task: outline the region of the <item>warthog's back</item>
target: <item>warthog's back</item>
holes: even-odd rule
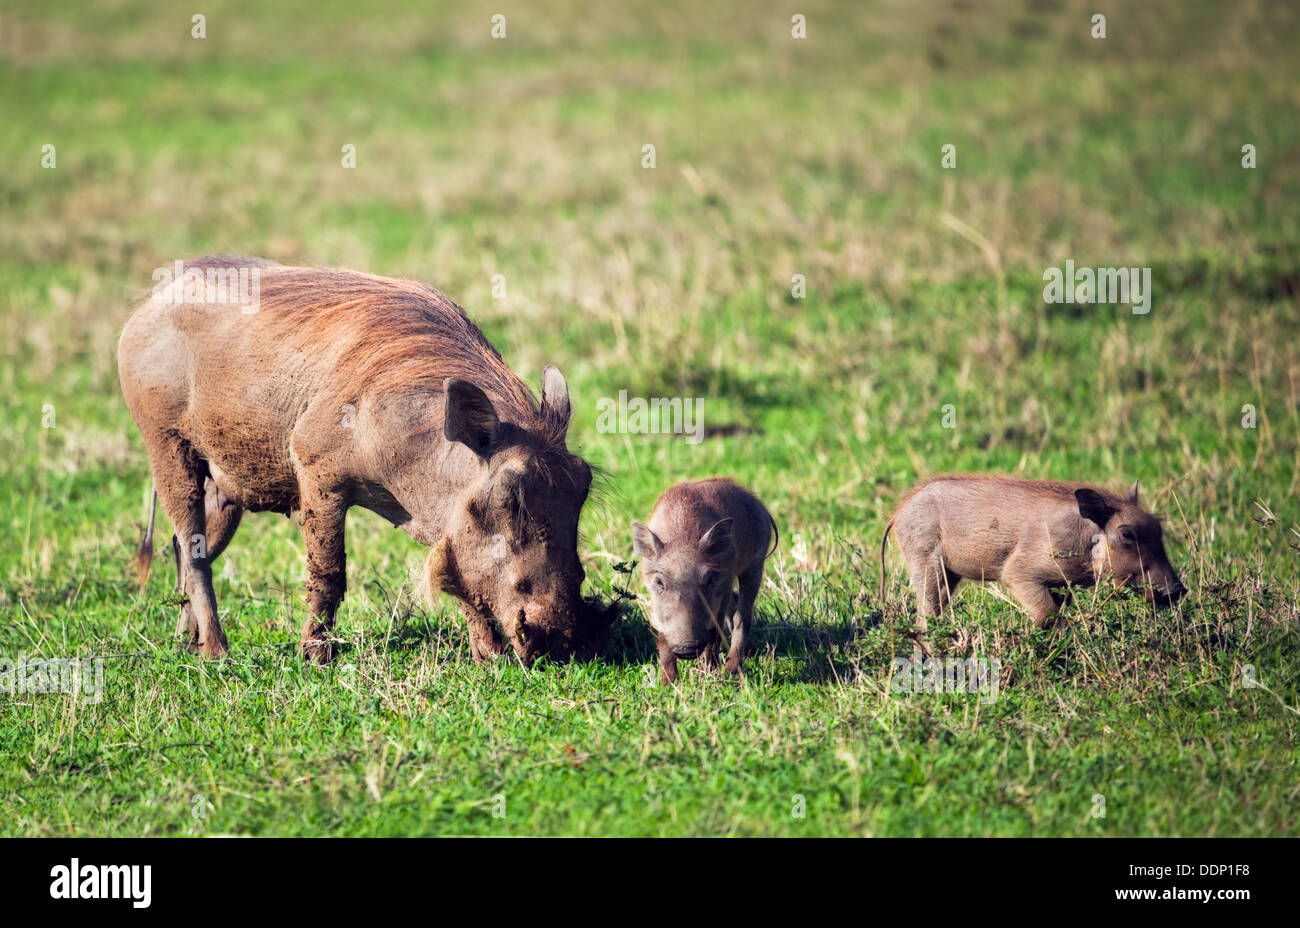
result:
[[[118,353],[121,386],[134,419],[180,433],[220,474],[219,485],[248,509],[289,510],[297,504],[293,454],[309,452],[312,441],[329,441],[325,435],[304,434],[303,421],[338,423],[361,408],[367,397],[440,388],[445,377],[462,377],[531,411],[532,396],[458,306],[425,284],[333,269],[284,267],[244,258],[203,258],[185,263],[183,278],[158,287],[139,305],[124,327]],[[243,273],[239,282],[226,275]]]

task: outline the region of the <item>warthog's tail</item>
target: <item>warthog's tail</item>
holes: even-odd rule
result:
[[[887,540],[894,523],[892,518],[887,526],[881,541],[880,552],[880,598],[883,603],[885,596],[885,584],[886,580],[885,571],[885,559]]]
[[[146,531],[139,548],[136,561],[137,575],[139,586],[143,590],[147,582],[154,553],[153,540],[157,502],[156,487],[151,484],[151,500]]]
[[[773,540],[771,549],[764,555],[764,560],[771,557],[779,545],[779,530],[771,514],[763,507],[773,531]]]

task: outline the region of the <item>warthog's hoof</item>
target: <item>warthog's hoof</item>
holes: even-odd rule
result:
[[[299,647],[299,653],[303,660],[322,666],[330,664],[335,656],[335,650],[329,629],[322,625],[314,625],[304,631]]]
[[[499,637],[491,638],[482,638],[471,635],[470,642],[471,654],[475,663],[481,664],[491,662],[506,653],[508,646]]]
[[[198,643],[197,651],[205,658],[221,658],[227,656],[229,649],[227,642],[223,634],[218,632],[216,635]]]
[[[176,634],[194,642],[197,648],[198,626],[190,603],[187,599],[180,604]]]

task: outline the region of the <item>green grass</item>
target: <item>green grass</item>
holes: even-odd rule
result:
[[[19,3],[0,14],[0,396],[0,659],[104,655],[106,692],[98,704],[56,695],[0,695],[0,833],[11,835],[257,834],[1296,835],[1300,693],[1300,403],[1298,15],[1268,6],[1160,2],[1110,15],[1106,41],[1087,37],[1092,8],[1078,2],[808,5],[809,39],[791,41],[786,10],[651,3],[600,12],[561,1],[508,11],[508,40],[487,37],[493,7],[234,3],[209,8],[207,40],[190,39],[188,18],[159,3]],[[303,667],[293,652],[304,611],[302,541],[287,519],[251,515],[215,569],[230,659],[207,663],[175,649],[171,560],[160,559],[144,594],[129,577],[149,482],[145,454],[116,387],[115,336],[154,267],[212,250],[421,277],[462,303],[519,373],[536,386],[548,361],[566,371],[575,404],[570,444],[611,475],[581,524],[589,592],[627,604],[606,655],[589,665],[475,666],[455,605],[415,593],[422,548],[365,511],[349,517],[349,593],[338,618],[343,654],[329,671]],[[1142,485],[1191,594],[1172,612],[1108,588],[1080,591],[1057,629],[1039,632],[997,589],[967,588],[928,636],[936,651],[1001,661],[1000,697],[893,693],[890,662],[911,653],[912,603],[893,555],[886,598],[876,590],[876,547],[894,500],[922,475],[954,469]],[[631,559],[630,526],[670,483],[715,473],[732,474],[766,500],[784,540],[768,567],[746,686],[686,671],[676,689],[657,687],[639,580],[617,568]],[[598,398],[700,395],[707,427],[744,427],[702,442],[596,431]],[[1153,310],[1043,304],[1041,273],[1064,264],[1153,267]],[[341,145],[357,145],[357,169],[340,168]],[[958,169],[939,168],[945,143],[957,145]],[[657,168],[639,167],[644,143],[657,145]],[[807,298],[790,297],[791,275],[807,276]],[[1245,142],[1258,147],[1257,169],[1240,167]],[[57,169],[40,166],[45,143],[57,145]],[[1257,409],[1257,428],[1241,428],[1243,404]]]

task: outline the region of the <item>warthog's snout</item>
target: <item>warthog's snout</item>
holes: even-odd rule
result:
[[[553,600],[531,603],[519,612],[511,640],[521,661],[528,666],[544,655],[555,661],[590,660],[602,649],[617,610],[599,609],[581,600],[566,599],[559,605]]]
[[[567,660],[573,653],[572,631],[563,627],[564,617],[552,613],[542,614],[521,610],[519,614],[515,632],[511,639],[519,658],[528,667],[540,657],[545,655],[557,660]]]

